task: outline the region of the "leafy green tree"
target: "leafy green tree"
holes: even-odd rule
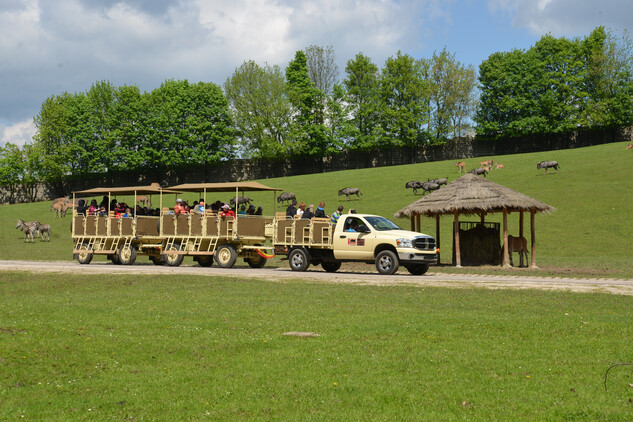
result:
[[[292,149],[295,154],[304,155],[324,156],[330,150],[325,126],[324,93],[316,87],[310,79],[308,72],[306,54],[302,51],[297,51],[294,58],[289,64],[286,70],[286,87],[288,97],[293,107],[294,123],[291,127],[290,135],[292,140]]]
[[[22,147],[21,162],[21,189],[27,202],[34,202],[37,196],[37,190],[41,179],[43,167],[42,166],[42,154],[40,149],[37,144],[31,143],[27,143]]]
[[[262,67],[251,61],[247,61],[240,66],[224,84],[225,93],[231,107],[232,114],[241,143],[242,154],[246,156],[272,158],[280,157],[290,152],[288,133],[291,120],[291,104],[286,95],[284,75],[278,66],[268,66]]]
[[[370,149],[378,145],[377,136],[377,130],[380,126],[380,102],[379,69],[370,58],[359,52],[354,59],[348,61],[345,70],[347,77],[343,82],[347,92],[347,96],[351,118],[351,126],[349,132],[349,146],[354,149]]]
[[[8,142],[4,147],[0,147],[0,185],[9,193],[5,199],[10,203],[15,203],[18,197],[22,171],[22,152],[18,146]]]
[[[412,57],[399,51],[395,57],[391,57],[387,60],[383,69],[380,81],[382,106],[381,117],[384,134],[381,144],[385,146],[402,146],[410,149],[415,158],[415,149],[429,140],[426,128],[430,120],[429,110],[430,86],[425,77],[425,62],[417,61]]]

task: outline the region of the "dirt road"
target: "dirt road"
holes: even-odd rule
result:
[[[367,272],[349,272],[344,269],[335,273],[328,273],[317,267],[311,267],[308,271],[301,273],[291,271],[287,267],[254,269],[243,267],[224,269],[216,267],[206,268],[195,266],[172,267],[137,264],[130,266],[115,265],[108,263],[94,263],[87,265],[81,265],[75,262],[0,261],[0,279],[3,271],[21,271],[55,273],[126,274],[186,274],[204,276],[218,276],[269,280],[283,282],[283,280],[306,280],[330,283],[346,283],[364,285],[383,285],[394,286],[405,285],[422,287],[427,286],[437,286],[457,288],[478,287],[495,289],[499,288],[557,290],[580,292],[599,292],[628,295],[633,295],[633,280],[629,279],[573,278],[526,276],[447,274],[430,272],[422,276],[413,276],[405,272],[390,276],[379,275],[371,266],[367,266]]]

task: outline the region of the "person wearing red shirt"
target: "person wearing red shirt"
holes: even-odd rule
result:
[[[222,208],[222,212],[220,215],[225,217],[230,216],[235,217],[235,214],[228,204],[224,204]]]
[[[183,205],[182,200],[183,199],[178,198],[174,207],[174,213],[175,215],[184,214],[186,213],[186,211]]]

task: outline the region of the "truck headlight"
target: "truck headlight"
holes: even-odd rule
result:
[[[397,239],[396,240],[397,246],[400,247],[407,248],[411,248],[413,247],[411,239],[401,238]]]

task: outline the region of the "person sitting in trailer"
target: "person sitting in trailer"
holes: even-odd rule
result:
[[[97,213],[98,207],[96,199],[92,199],[88,210],[88,215],[96,215]]]
[[[186,214],[185,208],[183,204],[183,200],[180,198],[178,198],[174,207],[174,213],[175,215]]]
[[[200,199],[200,201],[196,203],[197,202],[194,202],[194,206],[191,211],[193,213],[197,213],[204,214],[205,210],[205,207],[204,200]]]
[[[126,207],[125,213],[122,214],[122,217],[129,218],[135,217],[134,216],[131,209],[128,207],[127,209]]]
[[[255,215],[261,215],[259,216],[263,215],[263,209],[260,205],[255,212],[254,216]]]
[[[251,204],[247,210],[246,213],[248,215],[255,215],[256,210],[255,206]]]
[[[121,215],[125,213],[126,208],[125,203],[121,203],[117,202],[115,208],[114,207],[114,212],[116,217],[121,217]]]
[[[314,205],[312,204],[310,204],[307,208],[302,215],[301,219],[310,219],[314,217]]]
[[[99,208],[98,213],[99,216],[107,216],[107,211],[105,206],[103,205],[102,204]]]
[[[230,207],[228,204],[224,204],[222,207],[222,211],[220,214],[220,216],[225,217],[235,217],[235,213]]]

